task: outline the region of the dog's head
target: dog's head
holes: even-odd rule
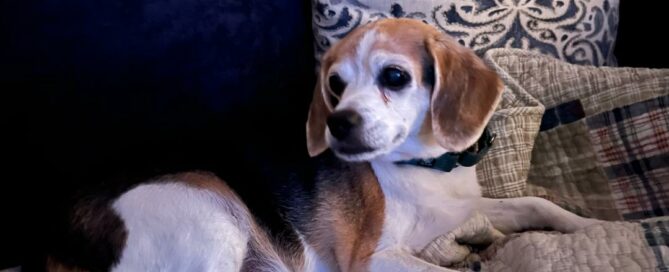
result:
[[[307,123],[307,142],[309,154],[314,157],[329,147],[343,160],[356,161],[386,158],[393,160],[436,156],[447,151],[461,151],[474,144],[482,132],[500,98],[503,86],[495,72],[491,70],[470,50],[462,46],[436,29],[420,21],[405,19],[384,19],[358,28],[335,45],[324,55],[317,85],[315,89]]]

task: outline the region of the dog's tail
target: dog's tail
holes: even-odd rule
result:
[[[208,182],[214,181],[213,184],[204,184],[204,187],[215,187],[221,197],[221,203],[229,215],[237,221],[235,224],[240,232],[246,234],[248,238],[247,242],[247,247],[240,271],[247,272],[289,272],[304,271],[304,256],[301,245],[287,246],[272,238],[267,231],[258,224],[246,205],[226,183],[210,174],[205,178],[201,178],[197,185],[202,186],[201,180],[205,180]],[[286,250],[293,248],[295,250]]]
[[[303,266],[304,262],[303,255],[297,252],[287,252],[281,249],[277,246],[277,242],[270,238],[266,232],[254,222],[250,222],[250,230],[247,250],[241,271],[256,272],[283,272],[304,271]]]

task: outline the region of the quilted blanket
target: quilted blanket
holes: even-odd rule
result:
[[[499,137],[485,160],[476,169],[486,197],[500,198],[526,195],[543,197],[575,213],[608,221],[570,234],[542,231],[527,232],[503,236],[492,228],[486,218],[479,215],[457,230],[439,238],[420,253],[420,257],[437,264],[462,270],[503,271],[669,271],[669,69],[615,68],[601,68],[568,64],[553,58],[521,50],[498,49],[489,51],[484,59],[504,80],[506,89],[499,107],[488,125]],[[493,244],[485,249],[459,244],[465,240],[468,244]]]
[[[553,232],[537,231],[513,234],[500,238],[484,216],[476,216],[466,224],[449,234],[441,237],[421,252],[421,257],[433,263],[465,271],[534,272],[562,271],[579,272],[612,271],[638,272],[643,271],[669,271],[669,228],[669,218],[657,218],[640,223],[624,222],[607,222],[568,234]],[[459,242],[482,243],[495,240],[492,244],[483,251],[477,252],[470,246],[460,244]]]

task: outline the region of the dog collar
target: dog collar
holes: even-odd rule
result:
[[[489,150],[493,143],[496,137],[496,134],[490,132],[486,126],[481,136],[475,144],[462,152],[448,152],[436,158],[422,159],[414,159],[403,161],[398,161],[394,164],[403,165],[411,165],[429,168],[446,172],[449,172],[458,166],[470,167],[480,162]]]

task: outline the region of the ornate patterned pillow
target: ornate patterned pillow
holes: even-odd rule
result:
[[[540,52],[571,63],[580,64],[616,66],[616,62],[613,51],[617,29],[619,0],[430,0],[313,0],[313,29],[316,42],[316,59],[320,60],[322,53],[334,43],[358,26],[381,18],[392,17],[406,17],[418,19],[436,26],[456,39],[460,43],[473,49],[481,55],[491,48],[519,48]]]

